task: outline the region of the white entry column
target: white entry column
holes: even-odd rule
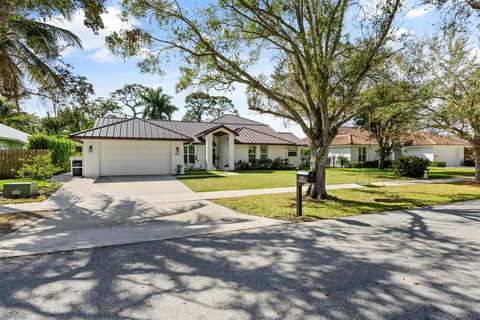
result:
[[[206,169],[209,170],[213,170],[213,135],[214,134],[210,133],[205,136],[206,146]]]
[[[228,161],[229,169],[227,169],[231,171],[235,170],[234,155],[234,135],[233,133],[229,133],[228,138]]]

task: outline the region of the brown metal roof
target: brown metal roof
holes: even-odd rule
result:
[[[158,130],[157,127],[178,135],[176,140],[181,140],[187,137],[195,143],[203,143],[200,136],[222,127],[237,134],[235,138],[236,143],[251,144],[270,144],[293,145],[305,145],[302,140],[290,133],[279,133],[269,126],[261,123],[234,115],[226,115],[209,122],[193,122],[162,120],[149,120],[135,119],[139,121],[149,122],[152,126],[150,129]],[[95,123],[95,128],[72,135],[75,138],[115,138],[118,136],[106,135],[104,128],[109,127],[113,131],[118,130],[118,125],[123,126],[123,123],[133,119],[105,117],[103,118],[98,118]],[[130,131],[125,135],[130,139],[137,139],[139,138]],[[118,137],[128,139],[122,135]],[[166,132],[164,135],[168,136]]]
[[[134,118],[128,119],[115,119],[119,121],[112,120],[102,122],[102,125],[97,127],[79,132],[71,135],[72,138],[87,139],[130,139],[153,140],[177,140],[188,141],[192,140],[191,137],[185,135],[142,119]]]

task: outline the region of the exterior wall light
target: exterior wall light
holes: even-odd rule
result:
[[[177,145],[176,149],[176,153],[174,154],[179,155],[180,153],[180,149]]]
[[[89,147],[89,153],[92,153],[93,151],[93,147],[91,144]]]

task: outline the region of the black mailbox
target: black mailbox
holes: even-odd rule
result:
[[[297,182],[300,183],[314,183],[316,180],[316,173],[313,171],[297,171]]]

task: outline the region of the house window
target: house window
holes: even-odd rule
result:
[[[296,157],[297,155],[297,146],[288,146],[288,157]]]
[[[367,152],[367,148],[365,147],[361,147],[359,148],[358,161],[361,162],[365,162],[366,160]]]
[[[268,158],[268,147],[267,145],[264,145],[260,146],[260,159],[263,160],[267,160]]]
[[[256,146],[252,145],[254,146],[249,146],[248,149],[248,160],[250,163],[255,161],[256,157]]]
[[[196,145],[185,145],[184,148],[184,161],[185,165],[194,164],[195,164],[195,160],[197,159],[197,150],[198,150]]]

